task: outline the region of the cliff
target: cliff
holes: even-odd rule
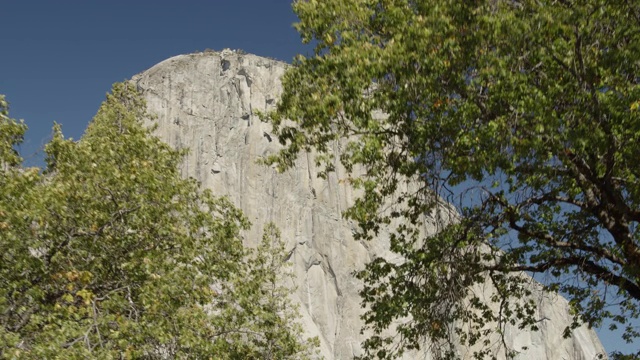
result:
[[[355,241],[352,236],[355,225],[343,219],[340,214],[354,201],[355,193],[342,180],[347,176],[340,167],[326,181],[316,177],[313,159],[308,155],[301,155],[293,170],[280,174],[274,169],[255,163],[260,157],[277,151],[281,147],[270,133],[270,125],[262,122],[253,114],[255,110],[265,111],[273,108],[281,91],[280,78],[288,65],[281,62],[227,50],[217,53],[203,53],[177,56],[162,62],[133,78],[147,100],[150,112],[158,115],[157,135],[176,148],[189,147],[190,153],[183,164],[183,176],[192,176],[219,195],[228,195],[236,205],[242,209],[255,226],[245,235],[248,242],[257,241],[266,222],[273,221],[280,227],[297,280],[294,300],[300,305],[307,334],[320,337],[323,355],[328,359],[348,359],[360,354],[361,333],[359,283],[351,274],[377,255],[389,256],[385,235],[370,243]],[[526,346],[520,358],[541,359],[592,359],[604,351],[595,333],[584,327],[577,329],[571,338],[563,339],[562,332],[570,321],[566,299],[538,293],[539,313],[544,320],[537,332],[520,331],[514,328],[507,328],[506,344],[519,348]],[[418,354],[411,354],[406,358],[416,358]],[[430,354],[419,354],[427,359]]]

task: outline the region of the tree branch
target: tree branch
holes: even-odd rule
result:
[[[613,273],[606,268],[597,264],[583,256],[572,256],[555,259],[534,265],[529,265],[501,266],[500,264],[484,267],[488,271],[518,272],[527,271],[537,273],[542,273],[552,268],[562,268],[571,266],[575,266],[585,272],[610,285],[616,286],[622,289],[635,299],[640,301],[640,286],[627,278]]]

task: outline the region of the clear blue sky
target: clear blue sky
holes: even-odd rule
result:
[[[10,117],[24,119],[29,128],[25,143],[20,148],[27,164],[40,164],[42,147],[48,138],[54,121],[62,123],[65,136],[79,138],[113,83],[127,79],[172,56],[208,49],[221,50],[225,48],[241,49],[253,54],[275,58],[289,62],[296,54],[310,52],[309,46],[304,47],[292,25],[297,20],[288,0],[111,0],[107,1],[87,0],[12,0],[0,2],[0,94],[5,94],[10,104]],[[621,342],[618,337],[602,330],[600,336],[608,351],[618,350],[638,351],[638,346],[629,346]]]

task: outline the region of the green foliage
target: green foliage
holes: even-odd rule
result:
[[[27,128],[22,122],[16,122],[15,120],[8,117],[8,104],[3,95],[0,95],[0,166],[4,167],[17,165],[22,161],[14,148],[14,146],[19,144],[22,140]]]
[[[156,359],[163,358],[268,359],[289,359],[308,358],[313,344],[307,344],[295,322],[297,313],[283,294],[289,290],[275,281],[282,275],[283,249],[276,232],[270,226],[257,255],[243,247],[241,233],[250,223],[227,199],[214,197],[210,191],[201,189],[195,180],[181,178],[178,168],[182,155],[152,135],[142,122],[149,118],[144,101],[130,84],[116,84],[79,142],[64,138],[59,125],[55,125],[53,138],[46,148],[46,169],[22,169],[13,147],[21,138],[25,127],[9,118],[3,100],[0,146],[3,165],[0,174],[0,359],[75,359],[98,358]]]
[[[632,321],[640,316],[640,170],[636,162],[640,157],[640,3],[631,1],[375,0],[298,0],[293,6],[301,21],[296,25],[304,42],[315,42],[315,56],[300,57],[284,76],[284,96],[270,119],[285,150],[265,160],[284,170],[292,165],[299,152],[314,150],[323,175],[340,164],[352,172],[350,182],[364,191],[362,197],[344,214],[360,224],[359,238],[372,239],[385,224],[402,224],[392,228],[391,249],[406,259],[401,265],[376,258],[359,276],[366,283],[362,295],[368,310],[363,319],[374,334],[366,344],[368,357],[393,358],[404,350],[427,345],[440,349],[441,357],[455,356],[454,344],[481,346],[487,325],[500,334],[505,323],[535,330],[537,320],[533,306],[527,299],[530,287],[520,275],[522,271],[543,276],[546,290],[568,295],[576,317],[566,335],[583,321],[595,327],[608,317],[626,328],[624,339],[631,341],[640,334]],[[455,201],[461,217],[454,223],[436,215],[442,199]],[[401,343],[391,346],[391,339],[380,335],[395,319],[412,319],[397,329]],[[496,289],[485,301],[471,289],[487,281]],[[446,228],[433,236],[424,235],[424,226],[435,222]],[[331,152],[336,146],[344,150],[339,155]],[[375,116],[377,109],[387,115]]]

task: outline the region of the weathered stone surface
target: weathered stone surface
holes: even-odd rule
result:
[[[363,337],[360,333],[360,302],[357,292],[361,284],[351,275],[377,254],[389,256],[385,237],[370,243],[356,242],[352,236],[355,225],[341,218],[341,213],[353,202],[355,194],[342,180],[347,176],[340,168],[325,181],[316,177],[314,164],[310,156],[301,155],[292,171],[279,175],[274,169],[257,164],[256,159],[279,150],[280,146],[270,132],[270,125],[261,122],[254,114],[255,110],[265,111],[274,107],[281,90],[280,78],[287,65],[277,61],[227,50],[221,52],[184,55],[171,58],[134,77],[135,81],[147,100],[150,111],[158,115],[157,135],[176,148],[191,148],[183,167],[183,174],[197,179],[220,195],[228,195],[246,214],[255,226],[246,236],[248,245],[258,240],[265,222],[273,221],[281,228],[297,279],[297,290],[293,297],[301,306],[304,326],[310,335],[317,335],[321,340],[323,356],[328,359],[348,359],[360,354]],[[565,299],[541,297],[539,312],[545,318],[538,333],[507,329],[506,342],[517,347],[528,346],[521,358],[538,359],[592,359],[603,350],[594,332],[585,328],[578,329],[572,338],[563,339],[561,334],[570,319]],[[429,354],[411,354],[407,358],[431,358]]]

